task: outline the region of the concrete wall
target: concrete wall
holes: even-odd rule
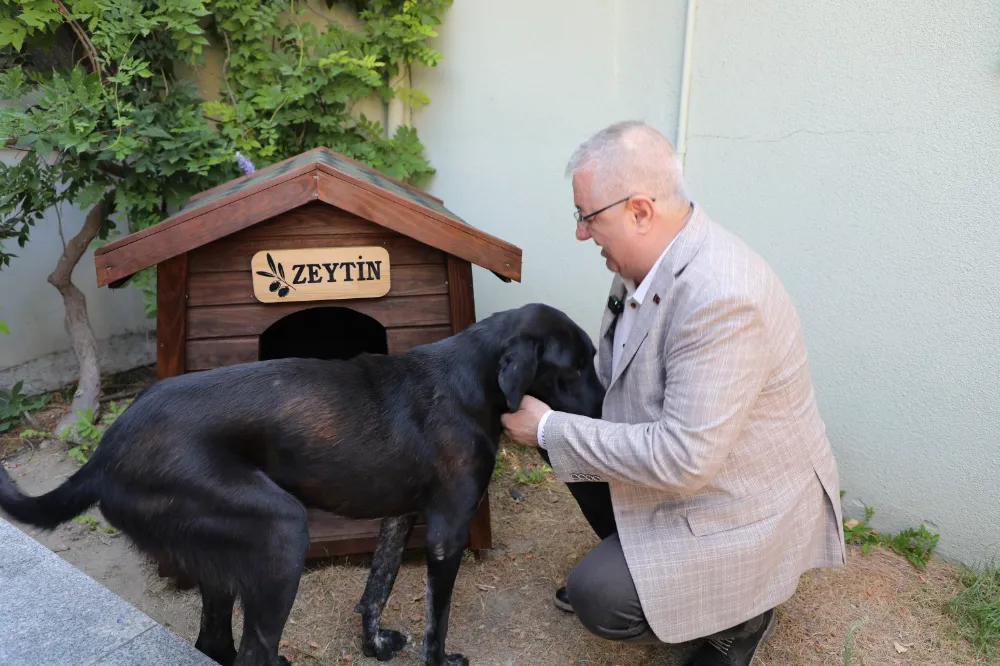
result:
[[[505,284],[488,272],[474,270],[478,316],[531,301],[548,301],[566,310],[596,337],[611,275],[593,244],[576,242],[571,185],[562,173],[573,149],[593,130],[626,117],[644,118],[673,138],[676,124],[686,3],[680,0],[611,0],[596,2],[565,0],[491,2],[487,0],[463,0],[451,6],[435,46],[446,55],[435,69],[414,71],[413,84],[429,93],[431,104],[413,117],[437,174],[431,189],[470,223],[514,243],[524,250],[522,284]]]
[[[19,380],[24,380],[23,391],[29,394],[50,390],[76,381],[78,368],[65,328],[63,298],[45,279],[55,267],[62,250],[58,220],[55,210],[50,210],[33,228],[30,241],[21,249],[14,240],[5,243],[6,250],[17,255],[0,273],[0,318],[9,325],[11,335],[0,335],[0,388],[8,388]],[[114,291],[97,287],[93,253],[88,249],[73,272],[73,281],[86,297],[92,326],[98,339],[102,366],[110,371],[123,370],[153,361],[155,352],[155,323],[144,316],[141,292],[133,288]],[[64,236],[69,240],[83,225],[85,214],[73,207],[65,205],[61,210]],[[12,150],[0,151],[0,158],[9,164],[20,158]]]
[[[996,186],[1000,171],[1000,5],[970,0],[800,3],[766,0],[745,4],[712,0],[698,3],[687,172],[693,191],[719,220],[749,240],[780,273],[802,311],[820,402],[841,467],[846,509],[858,516],[862,500],[875,508],[877,524],[894,530],[924,521],[941,529],[940,554],[972,560],[997,553],[1000,540],[1000,495],[997,491],[1000,357],[994,354],[1000,335],[1000,202]]]
[[[1000,37],[997,4],[971,2],[804,3],[701,0],[697,5],[687,170],[691,192],[717,220],[746,238],[779,272],[802,312],[819,399],[841,467],[846,510],[859,517],[863,501],[876,508],[876,525],[894,530],[924,522],[942,532],[938,554],[971,562],[995,553],[1000,539],[1000,497],[994,486],[1000,460],[996,439],[999,362],[991,350],[999,338],[1000,204],[994,184],[1000,174]],[[610,121],[636,117],[650,120],[674,139],[684,20],[684,2],[501,3],[467,0],[452,8],[439,42],[447,58],[437,69],[419,75],[433,102],[416,120],[439,173],[433,189],[471,222],[524,247],[524,285],[504,285],[488,274],[476,273],[478,315],[534,299],[554,303],[596,332],[609,278],[592,245],[581,246],[572,238],[571,191],[561,173],[566,157],[580,139]],[[508,40],[516,33],[532,45],[517,49]]]

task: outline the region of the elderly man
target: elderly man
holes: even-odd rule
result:
[[[793,595],[801,574],[810,568],[843,566],[845,559],[837,468],[814,397],[800,322],[790,298],[769,266],[739,239],[713,222],[686,194],[671,143],[647,124],[628,122],[602,130],[578,148],[569,165],[576,209],[577,240],[594,239],[614,276],[599,338],[598,371],[607,389],[602,420],[557,412],[535,399],[526,397],[517,412],[503,416],[508,435],[521,445],[538,446],[559,480],[566,482],[601,542],[578,563],[556,595],[557,606],[573,611],[591,633],[616,641],[681,643],[707,637],[694,651],[691,666],[749,666],[761,643],[774,631],[776,606]]]

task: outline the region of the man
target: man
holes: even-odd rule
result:
[[[678,643],[706,637],[689,662],[692,666],[748,666],[775,626],[775,607],[792,596],[802,573],[814,567],[841,567],[845,562],[837,467],[815,401],[799,317],[786,292],[768,265],[739,239],[713,222],[685,193],[681,172],[669,141],[647,124],[628,122],[606,128],[581,145],[570,162],[579,241],[594,239],[614,276],[600,332],[598,370],[607,391],[602,420],[553,411],[536,399],[526,397],[518,411],[503,416],[508,435],[521,445],[538,446],[559,480],[567,483],[601,542],[579,562],[555,597],[558,606],[573,611],[590,632],[611,640]]]

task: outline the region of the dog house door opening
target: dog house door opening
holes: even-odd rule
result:
[[[389,353],[386,330],[377,320],[348,308],[336,307],[319,307],[296,312],[281,318],[266,329],[259,337],[258,358],[264,360],[290,357],[324,359],[347,359],[363,352],[383,354]]]

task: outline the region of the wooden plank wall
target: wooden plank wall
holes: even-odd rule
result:
[[[185,335],[186,371],[195,371],[257,359],[257,336],[278,319],[296,311],[326,305],[349,307],[374,318],[386,327],[390,354],[404,351],[415,345],[433,341],[451,334],[453,326],[448,290],[448,267],[445,253],[317,201],[244,231],[192,251],[188,255],[188,290]],[[391,288],[384,298],[345,300],[330,303],[259,304],[253,297],[250,258],[259,250],[272,249],[348,246],[380,245],[390,251]]]

